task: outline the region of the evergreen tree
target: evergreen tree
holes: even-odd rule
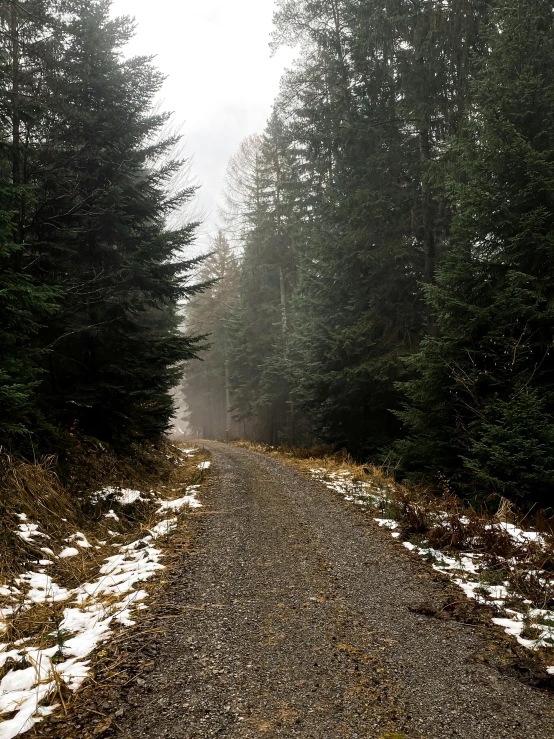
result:
[[[294,394],[304,413],[309,414],[320,439],[345,446],[358,455],[375,455],[398,437],[401,428],[392,411],[400,407],[395,382],[407,375],[401,358],[415,351],[431,320],[420,285],[431,281],[450,222],[443,182],[448,139],[457,129],[467,95],[468,52],[476,43],[477,15],[459,4],[384,4],[338,0],[323,0],[315,3],[282,3],[277,18],[277,40],[302,43],[302,56],[296,70],[286,78],[279,104],[287,116],[293,147],[305,159],[302,198],[307,204],[293,246],[299,267],[299,288],[295,296],[295,349]]]
[[[188,410],[188,423],[195,434],[204,438],[223,438],[240,435],[230,414],[229,357],[229,325],[231,317],[237,306],[240,274],[237,260],[223,231],[219,231],[213,242],[212,251],[201,266],[199,278],[203,284],[212,284],[211,288],[193,298],[186,310],[186,329],[194,334],[206,337],[209,348],[199,356],[202,361],[190,363],[186,368],[183,391]]]
[[[39,79],[51,55],[53,30],[43,2],[23,0],[19,3],[7,2],[0,7],[0,91],[0,232],[0,443],[29,448],[32,437],[46,422],[37,412],[33,393],[39,381],[39,359],[36,347],[37,336],[44,330],[43,324],[55,308],[56,291],[33,279],[28,269],[29,260],[25,228],[25,211],[35,195],[25,181],[25,168],[28,161],[29,140],[34,134],[44,108],[39,91]]]
[[[195,342],[180,331],[177,303],[200,288],[189,285],[190,272],[198,260],[185,258],[184,251],[193,239],[195,224],[169,230],[165,223],[192,198],[194,187],[172,192],[171,186],[183,163],[170,158],[177,137],[160,137],[168,117],[150,111],[163,79],[146,57],[123,61],[120,50],[134,32],[128,19],[111,20],[109,0],[10,0],[0,5],[0,83],[3,94],[0,101],[0,206],[1,216],[0,277],[2,309],[2,402],[6,405],[5,429],[25,429],[26,406],[42,409],[44,416],[60,428],[80,430],[103,438],[121,441],[158,434],[166,428],[173,411],[169,390],[179,382],[183,361],[194,356]],[[54,295],[58,309],[51,310]]]
[[[437,286],[428,289],[428,297],[436,313],[440,337],[428,339],[411,363],[419,376],[404,388],[410,402],[403,416],[412,434],[400,447],[404,467],[434,474],[440,471],[456,478],[468,495],[486,495],[493,492],[515,499],[523,496],[549,504],[554,490],[554,363],[553,351],[554,189],[554,49],[553,8],[542,0],[507,2],[496,2],[486,40],[491,53],[481,63],[481,75],[474,89],[474,103],[458,148],[459,175],[451,184],[456,213],[450,252],[437,277]]]
[[[51,284],[63,286],[61,309],[48,327],[48,378],[41,388],[41,399],[46,409],[62,423],[106,439],[152,436],[166,429],[173,411],[169,390],[178,383],[180,363],[194,355],[194,343],[178,330],[177,302],[195,291],[188,284],[188,273],[198,260],[184,259],[183,252],[193,238],[195,223],[174,231],[166,228],[166,219],[192,197],[193,187],[170,193],[166,186],[182,163],[173,160],[158,167],[156,163],[175,143],[173,138],[159,140],[158,135],[167,121],[166,115],[149,112],[163,79],[146,57],[122,61],[119,51],[134,31],[127,19],[110,20],[108,0],[67,0],[60,20],[64,41],[62,53],[46,79],[58,106],[46,129],[46,145],[38,152],[35,179],[40,189],[31,231],[36,245],[34,269]]]
[[[0,190],[0,201],[4,205],[0,211],[0,425],[0,445],[12,444],[17,439],[18,446],[27,447],[28,435],[36,432],[38,426],[45,423],[34,411],[33,392],[39,382],[38,364],[36,354],[32,349],[33,340],[42,328],[41,324],[54,308],[55,293],[50,289],[37,285],[29,276],[23,273],[19,265],[23,245],[14,242],[14,212],[8,208],[15,207],[16,193],[7,186]]]
[[[238,171],[244,173],[239,182],[233,177],[232,192],[240,195],[238,212],[243,214],[240,300],[229,324],[229,374],[233,412],[236,419],[250,423],[255,438],[271,443],[290,440],[293,424],[290,400],[290,367],[288,353],[288,305],[295,281],[295,264],[289,238],[290,210],[286,190],[290,182],[290,166],[282,124],[278,116],[274,115],[269,122],[265,135],[254,142],[255,148],[248,158],[242,157],[244,166],[232,166],[231,173]]]

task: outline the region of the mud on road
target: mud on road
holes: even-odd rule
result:
[[[537,739],[554,735],[554,706],[550,695],[523,683],[515,676],[478,659],[491,646],[477,629],[451,619],[436,619],[417,612],[420,603],[441,605],[441,589],[391,537],[340,501],[323,487],[277,461],[249,451],[213,442],[205,443],[214,456],[213,475],[194,549],[184,560],[182,572],[173,573],[170,591],[172,606],[179,615],[158,645],[154,669],[132,689],[115,735],[123,739],[176,739],[300,737],[318,739],[400,737],[408,739],[500,739]]]

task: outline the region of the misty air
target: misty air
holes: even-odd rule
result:
[[[0,0],[0,739],[343,739],[547,739],[554,731],[554,8],[543,0],[383,0],[204,0]]]

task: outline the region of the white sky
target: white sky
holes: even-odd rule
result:
[[[227,163],[244,137],[253,133],[262,132],[279,88],[279,80],[285,67],[290,65],[294,53],[290,50],[281,50],[274,58],[270,57],[269,46],[274,0],[113,0],[113,15],[132,15],[138,23],[137,34],[128,50],[129,54],[156,54],[156,65],[168,77],[162,93],[163,108],[174,112],[175,123],[182,123],[187,155],[193,158],[193,171],[201,186],[198,203],[207,217],[203,234],[215,231],[217,223],[216,208]]]

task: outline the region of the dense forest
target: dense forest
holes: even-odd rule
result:
[[[222,224],[202,280],[217,280],[215,288],[192,299],[188,318],[191,329],[212,335],[203,364],[189,364],[184,383],[193,430],[202,435],[241,435],[270,444],[309,445],[321,442],[346,449],[358,459],[377,461],[407,478],[431,480],[473,499],[495,495],[550,505],[554,489],[554,16],[552,4],[543,0],[382,0],[278,0],[273,44],[298,47],[298,59],[285,76],[265,132],[247,139],[229,164]]]
[[[207,257],[189,257],[197,225],[185,216],[196,188],[184,185],[179,139],[155,104],[164,79],[148,57],[124,58],[123,49],[135,30],[130,19],[112,19],[109,0],[2,0],[0,14],[0,446],[24,454],[61,451],[79,434],[122,446],[167,431],[174,411],[172,391],[183,379],[190,427],[195,434],[300,446],[323,443],[380,464],[406,478],[428,480],[472,498],[499,494],[512,500],[551,503],[554,484],[554,12],[544,0],[420,0],[278,0],[272,45],[297,48],[297,61],[285,74],[265,132],[247,137],[228,165],[219,232]]]
[[[197,342],[181,331],[180,302],[200,288],[190,282],[197,261],[184,258],[184,250],[194,238],[196,224],[184,222],[185,205],[194,196],[194,187],[180,187],[184,163],[179,157],[178,137],[171,134],[168,116],[155,110],[154,101],[164,79],[148,58],[123,59],[122,49],[134,32],[129,19],[111,20],[109,0],[1,0],[0,13],[0,447],[25,454],[64,450],[74,435],[87,435],[124,447],[134,440],[153,438],[168,428],[174,407],[169,392],[181,379],[183,362],[194,355]]]

